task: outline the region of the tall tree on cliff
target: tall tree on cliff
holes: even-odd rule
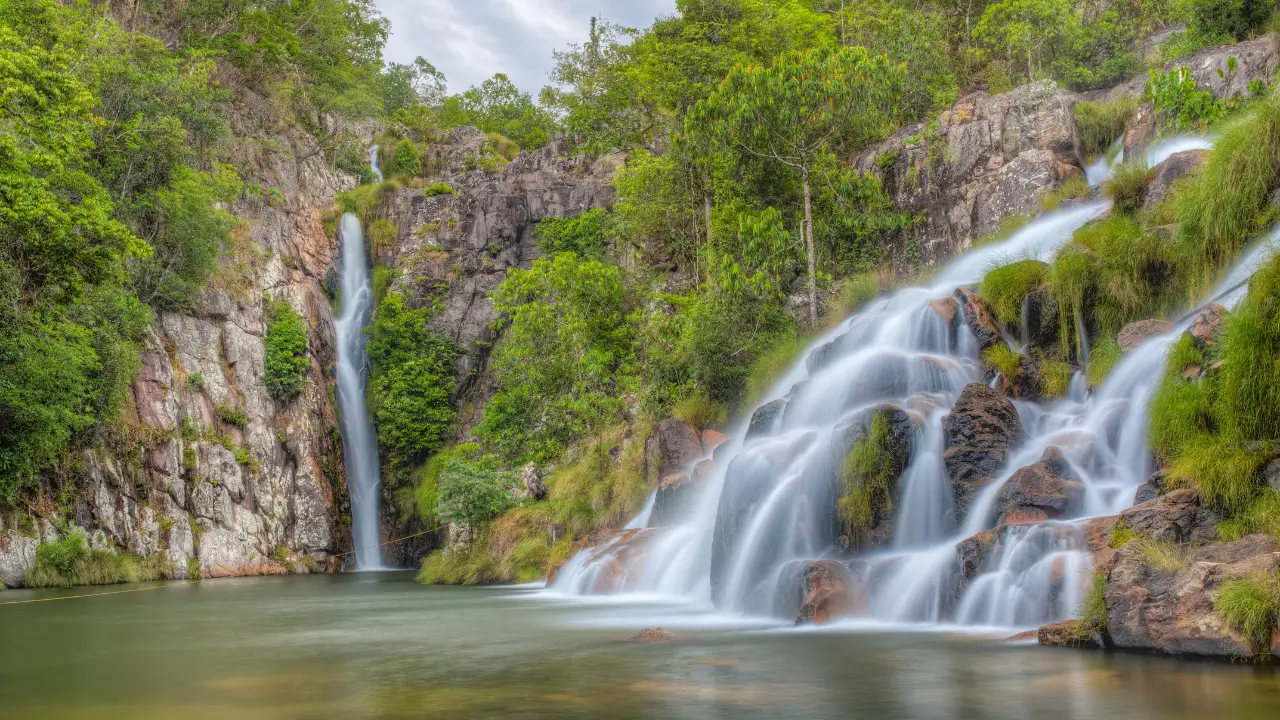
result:
[[[686,119],[686,134],[708,138],[723,149],[787,168],[797,176],[804,196],[802,235],[807,259],[810,322],[817,324],[816,261],[813,236],[812,177],[825,164],[820,161],[834,153],[854,152],[885,136],[894,127],[906,73],[903,65],[893,63],[885,55],[872,55],[863,48],[851,47],[834,52],[819,50],[783,53],[770,66],[736,65],[710,96],[697,104]]]

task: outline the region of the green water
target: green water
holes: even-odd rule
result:
[[[419,587],[407,573],[226,580],[87,599],[0,606],[0,718],[85,719],[207,718],[324,720],[331,718],[864,718],[870,719],[1178,718],[1280,718],[1280,674],[1274,669],[1058,650],[925,633],[872,634],[723,628],[686,629],[680,642],[645,645],[620,641],[647,624],[640,613],[672,613],[672,609],[570,605],[507,589],[456,589]],[[0,602],[57,595],[8,590]]]

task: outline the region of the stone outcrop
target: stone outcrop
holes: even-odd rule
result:
[[[1211,303],[1197,314],[1187,332],[1198,348],[1205,349],[1217,343],[1216,339],[1224,320],[1229,312],[1225,307],[1217,303]]]
[[[699,491],[714,470],[715,462],[710,458],[699,461],[689,472],[680,472],[663,477],[655,490],[654,503],[649,521],[650,526],[663,527],[675,524],[686,517],[689,510],[697,500]]]
[[[764,437],[772,434],[786,407],[787,403],[786,399],[779,398],[762,405],[755,410],[751,417],[746,435],[748,440],[758,437]]]
[[[1005,343],[993,314],[987,308],[981,297],[967,289],[962,288],[956,290],[954,297],[956,301],[962,318],[977,344],[979,351],[984,351],[994,346]]]
[[[967,385],[944,421],[945,454],[944,459],[955,495],[956,517],[964,518],[973,497],[980,488],[992,482],[1014,449],[1026,437],[1026,432],[1011,401],[998,391],[978,383]]]
[[[1019,470],[1013,474],[1000,490],[997,500],[1000,521],[1006,523],[1038,522],[1050,519],[1060,519],[1075,516],[1082,507],[1085,489],[1084,485],[1058,447],[1049,447],[1037,463]]]
[[[1143,209],[1150,210],[1158,206],[1168,195],[1177,181],[1191,174],[1208,161],[1210,154],[1208,150],[1192,150],[1174,154],[1152,170],[1153,176],[1148,187]]]
[[[1132,323],[1124,327],[1117,335],[1117,344],[1123,353],[1128,354],[1152,337],[1173,331],[1174,324],[1168,321],[1156,319],[1150,319]]]
[[[1252,657],[1256,651],[1250,640],[1233,630],[1213,608],[1214,600],[1222,586],[1231,581],[1280,570],[1275,540],[1268,535],[1253,535],[1234,542],[1213,544],[1189,550],[1184,565],[1175,571],[1157,569],[1148,566],[1138,543],[1130,543],[1119,549],[1104,590],[1107,613],[1107,631],[1111,644],[1118,649],[1159,652],[1175,655],[1239,658]]]
[[[645,443],[645,455],[647,472],[651,481],[657,481],[670,475],[691,469],[694,462],[702,458],[704,454],[700,434],[692,425],[677,419],[666,419],[655,424],[650,435]]]
[[[931,265],[969,248],[974,240],[996,232],[1007,217],[1038,211],[1042,198],[1082,171],[1080,144],[1072,114],[1075,95],[1046,80],[993,96],[982,93],[971,94],[940,115],[934,133],[925,124],[905,128],[857,158],[856,169],[876,176],[901,210],[923,214],[926,219],[917,239],[922,256]]]
[[[910,465],[914,450],[915,430],[910,414],[898,406],[884,403],[869,409],[837,425],[832,431],[832,450],[831,467],[838,469],[832,484],[832,504],[847,491],[841,474],[848,454],[858,442],[868,438],[875,418],[883,418],[887,427],[887,433],[877,451],[884,466],[889,481],[888,491],[894,500],[891,506],[896,506],[901,494],[900,479]],[[863,548],[886,546],[892,541],[896,516],[891,507],[873,504],[869,527],[861,528],[861,533],[847,539],[851,543]],[[863,483],[864,478],[847,478],[851,482]]]
[[[824,624],[834,621],[864,615],[870,610],[870,598],[864,583],[843,564],[832,561],[813,561],[806,564],[802,573],[804,592],[804,598],[795,624]]]

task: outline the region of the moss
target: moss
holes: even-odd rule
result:
[[[444,195],[457,195],[456,191],[446,183],[442,181],[431,184],[423,189],[423,195],[429,198]]]
[[[1090,361],[1087,371],[1087,378],[1092,387],[1100,387],[1113,370],[1123,359],[1123,354],[1117,343],[1111,334],[1106,334],[1098,341],[1091,350]]]
[[[858,542],[859,538],[891,513],[893,506],[893,484],[896,478],[893,472],[892,452],[889,446],[891,430],[888,419],[884,413],[876,413],[872,418],[867,434],[856,441],[845,457],[841,470],[842,495],[837,501],[837,509],[852,542]]]
[[[1280,575],[1269,573],[1229,582],[1222,587],[1214,602],[1214,608],[1227,622],[1234,629],[1250,640],[1258,654],[1269,654],[1272,630],[1280,623]]]
[[[1075,121],[1086,157],[1091,157],[1105,152],[1112,143],[1123,135],[1127,125],[1138,109],[1138,102],[1136,98],[1125,97],[1109,102],[1081,102],[1076,104],[1074,108]]]
[[[1042,211],[1050,211],[1056,209],[1065,201],[1075,199],[1084,198],[1090,196],[1091,190],[1086,179],[1083,175],[1074,175],[1069,179],[1057,190],[1046,194],[1041,200],[1040,206]]]
[[[1143,207],[1155,169],[1148,168],[1141,160],[1124,164],[1114,170],[1111,176],[1103,185],[1103,194],[1113,201],[1114,210],[1119,214],[1136,215]]]
[[[682,399],[675,404],[673,411],[673,416],[701,430],[714,427],[725,423],[729,414],[727,408],[724,404],[712,400],[701,394],[696,393]]]
[[[1019,366],[1022,356],[1002,342],[983,351],[982,356],[984,363],[999,372],[1004,378],[1012,380],[1019,375]]]
[[[1041,286],[1048,273],[1048,265],[1037,260],[1024,260],[992,269],[984,277],[981,284],[980,292],[988,307],[992,309],[1000,322],[1007,326],[1020,326],[1022,309],[1026,296]]]

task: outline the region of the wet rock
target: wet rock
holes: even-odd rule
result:
[[[1203,349],[1216,344],[1216,338],[1221,329],[1222,323],[1229,311],[1223,306],[1217,303],[1211,303],[1196,316],[1187,332],[1199,348]]]
[[[993,315],[988,311],[982,298],[969,290],[961,288],[956,291],[954,297],[957,302],[965,322],[972,333],[980,351],[984,351],[991,347],[1005,343]]]
[[[705,454],[710,455],[722,444],[729,440],[729,436],[712,429],[702,431],[701,438],[703,449]]]
[[[960,579],[955,594],[955,600],[962,596],[969,583],[982,572],[987,559],[994,552],[998,545],[1002,528],[994,528],[976,534],[962,541],[956,545],[956,571],[955,576]]]
[[[1151,171],[1154,176],[1149,185],[1143,209],[1153,209],[1161,203],[1172,189],[1175,182],[1192,173],[1208,161],[1210,154],[1209,150],[1190,150],[1172,155]]]
[[[924,216],[917,238],[923,262],[933,265],[970,247],[974,240],[997,231],[1006,217],[1038,211],[1042,197],[1082,170],[1079,144],[1071,112],[1074,95],[1051,82],[1037,82],[999,95],[969,94],[939,116],[936,133],[922,125],[905,128],[857,158],[856,168],[877,177],[900,210]],[[905,252],[905,248],[890,248],[894,255]]]
[[[1163,491],[1163,483],[1165,476],[1165,471],[1157,471],[1150,476],[1135,492],[1134,505],[1140,505],[1159,497]]]
[[[1159,540],[1181,543],[1208,543],[1216,540],[1216,523],[1218,519],[1212,511],[1201,506],[1198,492],[1192,489],[1178,489],[1122,512],[1119,520],[1126,527],[1141,535],[1149,536]]]
[[[669,475],[661,480],[656,491],[650,522],[650,526],[661,527],[673,525],[682,520],[696,501],[698,496],[698,491],[714,469],[714,460],[704,459],[696,464],[690,472],[683,472]]]
[[[1081,623],[1076,620],[1067,620],[1046,625],[1039,628],[1035,633],[1035,638],[1040,645],[1089,649],[1103,649],[1105,644],[1101,633],[1082,628]]]
[[[1011,401],[999,392],[978,382],[965,387],[949,415],[943,421],[945,447],[944,459],[954,492],[957,518],[963,518],[973,497],[980,488],[990,483],[1001,469],[1014,448],[1025,439],[1026,433]]]
[[[1122,329],[1117,336],[1117,343],[1122,352],[1128,354],[1152,337],[1173,331],[1173,323],[1165,320],[1151,319],[1129,324]]]
[[[896,405],[884,404],[869,409],[838,425],[832,431],[832,456],[830,462],[832,469],[831,503],[833,508],[838,499],[845,491],[840,474],[848,454],[857,442],[868,436],[876,417],[883,418],[887,424],[888,432],[880,449],[885,452],[890,480],[889,492],[894,499],[893,506],[897,504],[901,491],[899,480],[910,464],[914,450],[915,430],[909,413]],[[850,542],[862,548],[867,548],[888,545],[893,538],[893,522],[897,519],[892,507],[875,505],[869,526],[858,536],[849,538]]]
[[[517,492],[517,496],[536,500],[544,500],[547,496],[548,490],[535,464],[531,462],[522,468],[519,477],[523,488]]]
[[[588,559],[588,564],[594,569],[590,581],[582,590],[587,594],[613,594],[631,589],[628,581],[643,575],[649,546],[653,539],[661,530],[656,528],[628,530],[595,548]]]
[[[1119,549],[1104,590],[1109,637],[1116,648],[1137,651],[1155,651],[1176,655],[1234,658],[1248,658],[1256,654],[1251,642],[1231,628],[1213,608],[1213,601],[1221,587],[1231,581],[1263,573],[1276,573],[1280,566],[1276,553],[1276,541],[1268,535],[1253,535],[1234,542],[1213,544],[1191,550],[1186,564],[1175,572],[1159,571],[1147,565],[1137,544],[1131,543]]]
[[[1060,320],[1057,300],[1046,285],[1033,291],[1026,297],[1026,319],[1027,343],[1029,347],[1044,350],[1050,350],[1059,344],[1059,328]]]
[[[644,629],[638,634],[627,639],[630,642],[641,642],[645,643],[666,642],[676,639],[677,635],[661,627],[656,628],[648,628]]]
[[[747,440],[759,437],[766,437],[773,434],[777,423],[786,407],[787,403],[785,399],[780,398],[764,404],[757,408],[751,418],[746,435]]]
[[[939,299],[931,300],[928,304],[935,312],[946,326],[950,327],[956,318],[959,307],[959,302],[953,297],[949,297]]]
[[[811,377],[817,374],[827,367],[833,361],[837,358],[839,347],[838,338],[813,349],[805,358],[806,368],[809,375]]]
[[[674,473],[682,472],[703,456],[701,438],[698,432],[692,425],[677,419],[666,419],[655,424],[650,435],[645,444],[645,454],[647,473],[654,482]]]
[[[868,614],[870,607],[870,598],[864,583],[841,563],[830,561],[813,561],[806,565],[803,571],[805,595],[796,624],[824,624],[838,620]]]
[[[1021,522],[1036,522],[1048,519],[1060,519],[1072,516],[1082,507],[1085,489],[1084,485],[1058,448],[1051,446],[1037,463],[1019,470],[1007,481],[1000,491],[997,501],[1000,512],[1000,521],[1011,524]]]

